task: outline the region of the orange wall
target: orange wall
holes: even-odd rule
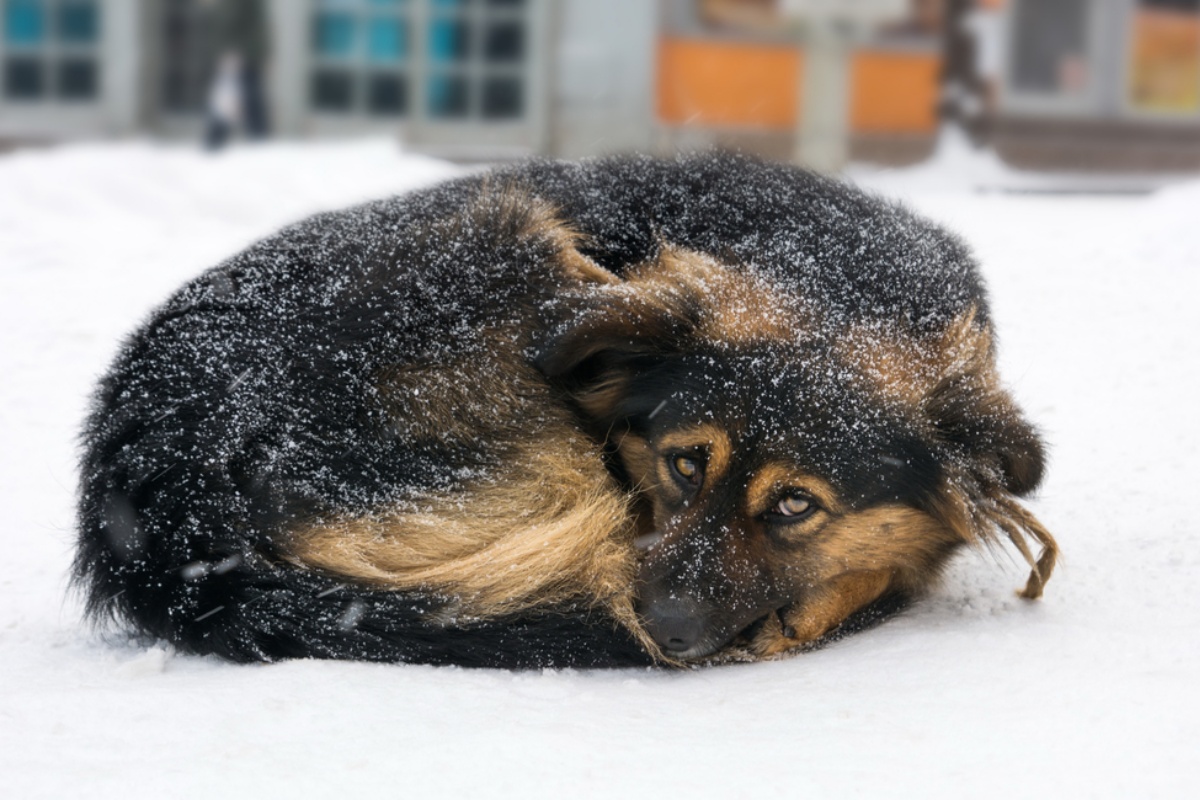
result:
[[[1166,111],[1194,112],[1200,108],[1200,22],[1195,13],[1147,10],[1139,10],[1135,17],[1132,33],[1133,49],[1129,65],[1128,84],[1129,99],[1136,107]]]
[[[659,119],[670,124],[788,129],[796,125],[797,80],[801,78],[803,54],[796,48],[782,45],[662,38],[658,48],[657,107]],[[852,130],[860,132],[931,132],[935,127],[939,57],[933,53],[860,52],[854,56],[852,81],[851,118]]]
[[[660,119],[669,123],[726,126],[792,127],[795,122],[796,82],[800,66],[800,57],[794,47],[676,39],[661,39],[658,50],[657,105]]]
[[[882,133],[929,133],[936,129],[939,86],[940,56],[935,53],[860,51],[853,56],[853,93],[851,103],[851,127],[854,132]]]

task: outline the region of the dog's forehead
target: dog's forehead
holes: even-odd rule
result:
[[[669,401],[680,415],[710,419],[721,416],[743,428],[746,435],[763,436],[791,431],[818,430],[846,425],[861,428],[864,422],[881,417],[887,408],[886,400],[870,390],[851,365],[840,362],[828,348],[810,343],[797,343],[789,346],[763,347],[737,352],[691,354],[679,360],[670,377],[674,386]]]
[[[736,353],[694,354],[681,359],[661,375],[662,398],[657,402],[654,427],[661,431],[693,427],[701,430],[713,425],[726,432],[737,455],[744,460],[788,462],[843,484],[855,482],[855,477],[867,465],[904,458],[905,442],[912,437],[903,412],[870,388],[852,368],[834,358],[827,348],[800,345],[793,348],[771,347]]]

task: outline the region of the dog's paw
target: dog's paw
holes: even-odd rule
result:
[[[786,608],[770,615],[765,619],[750,641],[749,648],[758,659],[766,659],[776,657],[798,649],[819,639],[837,624],[829,625],[808,616],[807,618],[800,609]]]

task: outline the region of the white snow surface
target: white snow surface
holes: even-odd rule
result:
[[[1052,447],[1048,477],[1032,508],[1058,537],[1065,556],[1042,601],[1028,603],[1014,596],[1027,571],[1009,552],[964,554],[934,596],[880,627],[815,652],[777,662],[673,672],[648,670],[511,672],[310,661],[241,667],[89,630],[65,587],[73,540],[76,437],[91,389],[128,331],[182,282],[279,226],[311,213],[421,186],[462,172],[452,165],[404,154],[386,141],[246,147],[217,156],[142,143],[77,146],[0,157],[0,730],[0,791],[6,797],[171,798],[246,797],[821,797],[1193,797],[1200,796],[1200,526],[1196,521],[1200,331],[1195,314],[1200,278],[1200,184],[1185,184],[1146,198],[975,194],[925,171],[890,173],[876,183],[964,235],[983,261],[1001,337],[1001,371]]]

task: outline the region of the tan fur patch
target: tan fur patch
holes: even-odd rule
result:
[[[686,309],[698,312],[694,332],[699,338],[721,346],[740,346],[770,342],[790,342],[795,340],[799,332],[812,324],[792,295],[770,284],[765,277],[721,264],[709,256],[680,248],[665,247],[659,258],[633,269],[618,290],[675,312]]]
[[[815,582],[822,583],[844,573],[884,569],[893,572],[899,585],[904,589],[921,590],[936,577],[936,571],[947,553],[962,542],[960,538],[938,520],[922,511],[902,505],[884,505],[846,514],[832,520],[818,534],[807,559]]]
[[[1009,525],[1003,526],[1006,532],[1015,541],[1029,535],[1042,546],[1042,553],[1035,562],[1027,548],[1023,548],[1022,552],[1031,566],[1031,573],[1025,587],[1018,593],[1020,597],[1031,600],[1040,598],[1045,584],[1050,578],[1059,557],[1059,550],[1056,540],[1032,513],[1010,498],[1003,498],[998,502]]]
[[[645,439],[632,433],[624,433],[616,438],[616,446],[635,493],[655,489],[659,484],[658,463],[661,459]]]
[[[803,586],[796,600],[782,612],[782,620],[769,618],[756,635],[750,649],[760,656],[775,655],[816,640],[892,589],[915,593],[929,588],[946,556],[960,541],[957,535],[932,516],[907,506],[887,505],[835,517],[817,531],[807,531],[803,563],[796,566],[804,572]]]
[[[586,237],[564,220],[555,205],[532,195],[523,187],[512,185],[497,186],[485,181],[468,216],[473,213],[487,216],[487,228],[504,230],[503,220],[512,223],[509,232],[518,239],[537,239],[548,243],[556,250],[565,278],[584,283],[618,283],[620,279],[581,253],[579,248]]]
[[[707,423],[671,431],[656,442],[656,448],[661,455],[671,451],[694,452],[706,452],[708,459],[704,469],[705,483],[715,482],[727,474],[733,458],[733,448],[728,433],[716,425]],[[670,482],[667,463],[663,460],[659,466],[660,476],[660,483],[666,484]]]
[[[994,365],[994,350],[990,328],[977,322],[978,310],[973,305],[957,317],[943,330],[937,334],[915,335],[897,323],[853,325],[839,341],[842,359],[859,366],[884,394],[901,400],[910,407],[919,408],[938,384],[949,377],[966,375],[975,376],[991,390],[999,384]]]
[[[576,393],[575,397],[581,409],[594,419],[601,419],[609,415],[626,394],[631,376],[625,373],[611,374],[606,378]]]
[[[937,498],[936,512],[945,525],[962,540],[975,545],[992,543],[998,531],[1009,539],[1029,565],[1031,572],[1026,585],[1018,594],[1025,599],[1036,599],[1041,596],[1059,558],[1059,548],[1055,539],[1036,517],[1001,489],[980,487],[977,481],[951,472]],[[1035,558],[1028,544],[1030,538],[1043,548],[1039,556]]]
[[[418,503],[335,520],[313,521],[291,530],[282,545],[291,560],[353,581],[387,589],[419,591],[454,597],[459,618],[491,618],[571,601],[602,605],[637,636],[644,637],[633,609],[633,580],[637,565],[631,542],[636,528],[630,501],[606,472],[597,453],[581,440],[568,433],[527,448],[497,475],[456,492],[425,495]]]
[[[811,496],[824,511],[835,514],[841,513],[842,505],[834,488],[826,481],[797,469],[789,464],[783,463],[768,463],[754,472],[749,479],[746,490],[746,512],[749,517],[756,517],[769,510],[779,498],[783,490],[796,489]]]
[[[866,570],[846,573],[838,576],[811,593],[801,605],[790,607],[770,621],[755,638],[751,646],[754,652],[761,657],[771,657],[814,641],[836,628],[851,615],[881,597],[893,583],[893,573],[887,570]]]
[[[530,203],[533,209],[528,227],[523,231],[526,235],[540,237],[552,242],[558,249],[561,263],[568,276],[585,283],[615,284],[621,281],[617,276],[600,266],[580,252],[579,248],[584,238],[579,232],[561,219],[557,210],[544,201],[526,197],[525,202]]]

